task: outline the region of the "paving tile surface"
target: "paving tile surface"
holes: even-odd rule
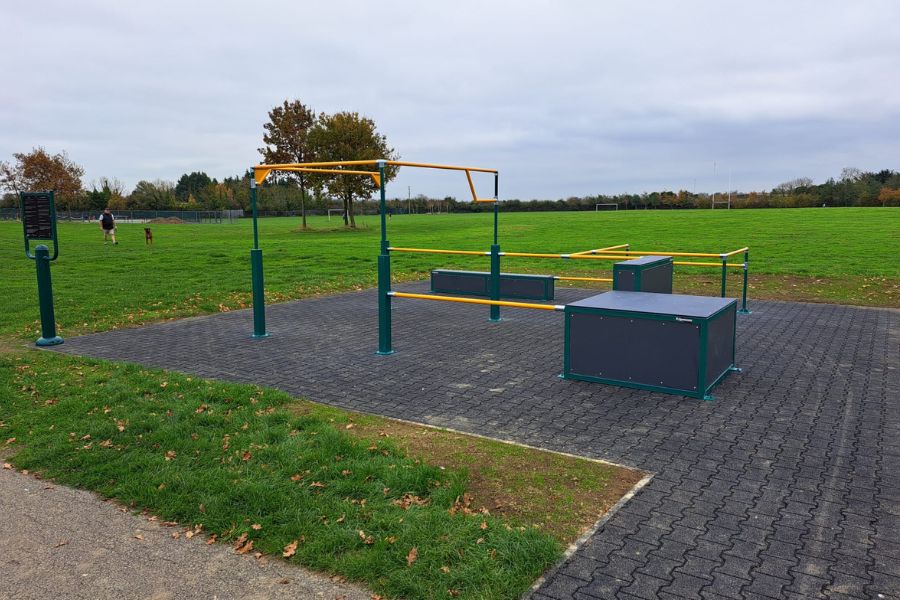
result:
[[[538,599],[655,598],[900,598],[900,311],[798,303],[752,302],[753,314],[738,319],[737,363],[745,372],[730,375],[714,391],[714,402],[559,378],[563,347],[562,314],[505,308],[500,324],[487,321],[488,307],[394,299],[394,355],[377,356],[376,292],[362,292],[268,306],[269,339],[251,340],[252,315],[242,311],[69,339],[57,351],[136,362],[226,380],[264,384],[331,405],[415,421],[617,462],[653,472],[656,476],[533,595]],[[594,292],[559,289],[557,303],[573,302]],[[422,292],[420,283],[402,289]]]

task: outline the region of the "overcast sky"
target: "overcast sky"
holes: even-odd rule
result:
[[[820,183],[848,166],[871,170],[900,167],[900,1],[592,1],[299,2],[39,1],[0,4],[0,49],[4,62],[0,99],[0,161],[39,145],[54,153],[63,150],[85,168],[85,185],[103,176],[118,178],[130,188],[141,179],[175,180],[185,172],[204,171],[216,179],[237,174],[256,162],[267,111],[287,99],[299,99],[319,112],[356,111],[372,118],[404,160],[499,168],[501,198],[545,198],[672,189],[708,191],[732,189],[762,190],[803,175]],[[416,194],[468,196],[463,177],[454,173],[405,169],[388,190],[389,198]]]

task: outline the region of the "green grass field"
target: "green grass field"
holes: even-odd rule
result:
[[[99,493],[230,544],[240,552],[260,551],[362,582],[381,595],[410,598],[516,598],[561,555],[562,550],[643,475],[602,464],[361,415],[293,399],[277,391],[203,380],[175,373],[26,349],[39,332],[34,265],[23,256],[20,223],[0,223],[4,302],[0,317],[0,441],[0,455],[14,467]],[[720,252],[751,246],[751,297],[900,306],[900,209],[806,209],[802,210],[567,213],[520,213],[501,216],[501,246],[506,251],[571,252],[627,242],[634,250]],[[251,222],[219,225],[153,225],[155,246],[144,246],[143,225],[121,224],[118,247],[105,246],[96,224],[60,224],[60,260],[52,264],[57,318],[63,337],[177,317],[242,308],[249,304]],[[260,227],[269,302],[374,286],[379,237],[377,217],[360,217],[361,231],[345,231],[323,217],[310,219],[314,231],[298,232],[298,219],[264,219]],[[395,246],[488,250],[493,220],[486,215],[401,215],[389,220],[390,240]],[[396,253],[392,269],[396,280],[422,279],[435,267],[486,269],[487,258]],[[504,270],[608,277],[611,262],[504,258]],[[676,268],[676,290],[718,294],[718,269]],[[730,277],[731,293],[739,291],[739,272]]]
[[[569,252],[629,242],[635,250],[722,252],[748,245],[751,249],[751,298],[791,299],[900,307],[900,210],[892,208],[811,209],[525,213],[500,214],[500,240],[503,251]],[[252,244],[251,221],[244,220],[231,225],[153,225],[155,245],[145,247],[142,224],[122,224],[119,229],[120,246],[104,246],[97,224],[61,223],[59,229],[61,256],[52,266],[57,318],[62,336],[169,318],[234,309],[249,304],[249,250]],[[378,217],[364,216],[359,231],[334,229],[340,222],[317,216],[309,220],[313,231],[299,232],[297,218],[261,219],[260,226],[268,300],[276,301],[373,286],[379,241]],[[399,215],[389,220],[389,239],[394,246],[489,250],[493,222],[490,214],[437,215]],[[38,332],[34,266],[22,253],[21,224],[14,222],[0,223],[0,246],[3,250],[4,309],[0,315],[0,336],[33,337]],[[424,279],[430,269],[439,267],[487,269],[487,258],[395,253],[392,264],[396,280]],[[571,261],[504,258],[504,271],[607,276],[612,265],[604,261]],[[676,268],[678,291],[718,294],[719,281],[716,269]],[[739,293],[739,272],[729,276],[730,293]]]

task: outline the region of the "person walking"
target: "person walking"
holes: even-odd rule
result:
[[[103,210],[103,212],[98,219],[100,226],[104,233],[104,245],[106,245],[110,239],[116,246],[118,243],[115,237],[115,219],[108,207]]]

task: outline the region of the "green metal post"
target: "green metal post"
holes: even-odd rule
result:
[[[749,250],[744,252],[742,297],[742,305],[738,312],[740,314],[751,314],[751,311],[747,307],[748,278],[749,264]]]
[[[378,258],[378,303],[379,325],[379,342],[377,354],[382,355],[388,355],[393,353],[392,346],[391,323],[391,296],[389,295],[391,284],[389,243],[387,238],[385,172],[385,161],[381,159],[378,163],[380,178],[380,212],[381,234],[381,246]]]
[[[39,346],[49,346],[63,344],[63,339],[57,335],[55,320],[50,269],[50,257],[49,248],[44,245],[40,245],[35,248],[34,256],[36,265],[39,303],[41,322],[41,336],[35,343]]]
[[[264,285],[262,251],[259,247],[258,226],[257,193],[255,176],[251,174],[250,200],[252,213],[253,237],[253,248],[250,253],[251,263],[252,289],[253,314],[254,328],[253,338],[264,338],[269,336],[266,330]]]
[[[499,209],[498,202],[499,174],[495,173],[495,184],[493,212],[493,244],[491,247],[491,258],[490,267],[491,271],[490,288],[490,300],[500,300],[500,248],[498,238],[498,231]],[[500,307],[496,305],[491,305],[489,321],[496,322],[501,321],[500,312]]]
[[[727,257],[722,259],[721,289],[721,297],[725,298],[726,294],[727,274]]]

